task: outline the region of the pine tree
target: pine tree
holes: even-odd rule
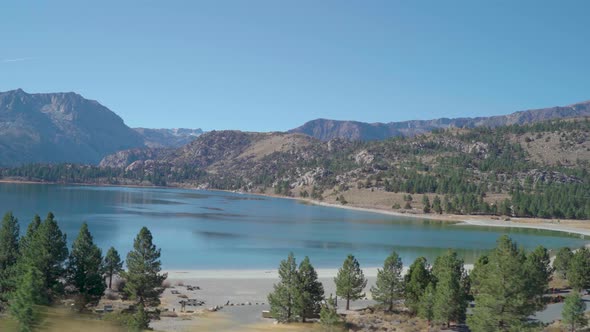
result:
[[[424,213],[429,213],[431,212],[431,208],[430,201],[427,195],[424,195],[422,201],[423,205],[423,209]]]
[[[27,233],[21,242],[21,255],[19,265],[26,269],[29,265],[35,267],[41,274],[44,287],[43,288],[42,296],[46,302],[50,302],[58,295],[63,294],[63,285],[61,282],[65,275],[65,270],[64,263],[68,256],[66,235],[62,233],[51,211],[43,222],[39,223],[39,219],[37,215],[27,230]]]
[[[410,267],[407,273],[404,277],[404,292],[405,304],[411,313],[416,314],[419,308],[420,300],[432,278],[426,258],[422,257],[418,257]]]
[[[574,253],[569,265],[567,272],[567,279],[571,287],[576,290],[579,291],[590,288],[590,250],[586,248],[581,248]]]
[[[442,214],[443,210],[442,208],[442,204],[440,199],[439,196],[435,196],[434,200],[433,198],[432,210],[437,213],[440,214]]]
[[[537,248],[528,254],[525,265],[525,269],[528,273],[528,281],[527,285],[528,291],[528,296],[535,310],[540,310],[545,307],[544,294],[547,293],[549,281],[550,281],[553,270],[550,265],[550,258],[547,249],[539,245]]]
[[[566,296],[564,306],[562,312],[562,322],[568,325],[570,329],[570,331],[574,332],[578,329],[587,325],[588,321],[585,316],[586,304],[582,298],[581,299],[580,293],[574,291],[570,295]]]
[[[102,276],[102,254],[100,249],[94,244],[92,236],[89,231],[87,223],[84,222],[81,227],[78,236],[74,241],[68,263],[68,280],[71,285],[75,287],[79,295],[78,300],[79,309],[83,309],[88,303],[94,304],[98,303],[106,287],[105,282]]]
[[[571,249],[567,247],[562,247],[557,253],[553,263],[553,267],[555,272],[559,277],[564,279],[567,278],[567,271],[571,260],[573,256]]]
[[[418,316],[426,320],[427,320],[429,329],[430,330],[431,323],[434,319],[434,315],[435,293],[434,283],[430,282],[424,290],[424,292],[420,298],[417,308],[417,312]]]
[[[326,299],[325,304],[322,305],[320,313],[320,323],[330,331],[334,327],[341,323],[341,319],[337,312],[335,300],[330,293],[330,298]]]
[[[5,302],[9,293],[14,289],[14,281],[16,265],[18,257],[19,243],[19,226],[18,221],[10,212],[5,214],[0,227],[0,302]]]
[[[322,283],[318,279],[317,273],[311,264],[309,258],[306,256],[299,266],[297,274],[297,287],[295,297],[295,314],[298,315],[304,323],[307,318],[311,318],[316,316],[319,314],[321,307],[321,303],[324,297],[324,291]]]
[[[138,332],[146,330],[149,328],[150,319],[146,312],[143,304],[139,303],[136,309],[136,311],[131,318],[128,325],[130,331]]]
[[[12,294],[9,308],[11,314],[19,323],[19,331],[24,332],[28,332],[33,331],[40,319],[40,313],[39,308],[37,305],[43,302],[41,296],[44,287],[41,274],[34,266],[29,266],[21,276],[14,293]]]
[[[459,322],[464,320],[467,306],[467,290],[464,289],[466,274],[464,268],[464,263],[462,259],[458,258],[457,253],[453,251],[450,251],[436,259],[432,269],[433,277],[436,282],[435,286],[433,312],[434,312],[434,321],[440,323],[445,323],[448,327],[451,321]]]
[[[394,251],[385,259],[383,269],[378,269],[376,284],[370,289],[373,299],[381,304],[386,306],[388,311],[392,311],[394,303],[402,297],[403,291],[403,280],[401,275],[403,266],[402,261],[398,254]]]
[[[273,318],[280,322],[289,322],[294,320],[295,310],[295,303],[297,295],[297,286],[298,278],[297,267],[294,255],[290,253],[287,259],[281,261],[278,272],[280,281],[274,285],[274,291],[268,295],[268,299],[270,306],[270,312]]]
[[[160,252],[153,243],[152,233],[144,226],[138,234],[134,241],[134,249],[128,253],[126,262],[127,266],[127,270],[123,275],[126,280],[126,284],[124,290],[129,297],[137,300],[140,305],[155,306],[160,303],[159,296],[163,291],[162,282],[167,278],[167,274],[160,274],[161,269]]]
[[[530,299],[531,285],[535,283],[535,279],[531,278],[531,271],[527,270],[527,258],[523,250],[519,249],[516,244],[507,236],[503,236],[498,239],[496,247],[487,258],[476,263],[472,272],[473,286],[473,292],[475,300],[475,307],[468,321],[469,328],[473,331],[506,331],[516,329],[523,324],[529,316],[535,312],[538,307],[536,299]]]
[[[346,299],[346,310],[350,310],[350,301],[358,300],[364,297],[366,295],[362,292],[366,286],[367,282],[356,258],[352,255],[348,255],[342,266],[339,270],[337,275],[334,279],[336,286],[336,295]]]
[[[123,262],[120,257],[118,252],[114,247],[110,247],[104,259],[104,263],[103,264],[106,276],[108,277],[108,288],[111,289],[113,276],[123,271]]]

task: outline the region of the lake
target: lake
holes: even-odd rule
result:
[[[22,184],[0,183],[0,212],[12,211],[19,220],[22,234],[36,212],[44,218],[49,210],[54,213],[61,229],[66,233],[70,244],[76,235],[82,222],[87,222],[96,242],[104,251],[113,245],[124,258],[132,246],[133,240],[141,227],[146,226],[151,230],[156,245],[162,249],[162,262],[165,269],[261,269],[276,268],[291,250],[300,261],[307,254],[316,267],[329,268],[338,267],[349,252],[355,254],[362,266],[371,267],[380,266],[391,250],[397,250],[406,265],[421,255],[431,260],[449,248],[454,248],[469,262],[473,262],[477,256],[494,247],[496,239],[503,234],[508,234],[526,248],[542,245],[551,248],[583,246],[587,241],[564,233],[539,230],[469,226],[312,205],[293,200],[223,192],[174,189],[81,186],[42,184]]]

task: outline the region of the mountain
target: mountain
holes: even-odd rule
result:
[[[0,93],[0,165],[9,166],[34,162],[50,162],[98,163],[104,156],[121,150],[145,146],[144,139],[140,134],[126,126],[120,117],[96,101],[86,99],[75,93],[46,93],[30,94],[20,89]]]
[[[390,137],[403,136],[410,137],[437,129],[454,128],[494,127],[510,125],[524,125],[554,119],[563,119],[590,116],[590,101],[579,103],[561,107],[555,107],[522,111],[506,115],[486,117],[466,118],[442,118],[431,120],[418,120],[384,123],[368,123],[353,121],[345,121],[322,119],[312,120],[297,128],[290,130],[291,133],[302,133],[325,141],[336,138],[341,138],[364,141],[385,139]]]
[[[178,147],[182,146],[190,142],[203,133],[202,129],[199,128],[195,129],[178,128],[170,129],[159,129],[137,128],[132,128],[144,138],[145,145],[151,148]]]

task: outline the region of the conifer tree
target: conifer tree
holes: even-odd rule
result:
[[[394,251],[385,259],[383,269],[378,269],[376,284],[370,289],[373,299],[383,305],[386,306],[388,311],[392,311],[394,303],[402,297],[403,291],[403,280],[401,275],[403,266],[402,261],[398,254]]]
[[[453,251],[450,251],[436,259],[432,269],[433,276],[435,281],[433,312],[435,322],[447,324],[448,327],[451,321],[459,322],[465,319],[467,300],[466,296],[468,292],[464,287],[466,275],[464,268],[464,263],[462,259],[458,258],[457,253]]]
[[[147,313],[143,304],[139,303],[134,314],[132,316],[128,326],[130,331],[139,332],[147,330],[149,326],[150,319]]]
[[[527,285],[528,291],[528,296],[531,301],[531,304],[535,310],[540,310],[545,307],[544,294],[547,293],[549,281],[550,281],[553,270],[551,266],[549,254],[546,248],[539,246],[527,255],[526,263],[524,268],[527,272],[528,281]]]
[[[113,276],[118,274],[123,271],[123,262],[120,257],[119,253],[117,251],[114,247],[110,247],[104,259],[104,263],[103,264],[105,273],[108,278],[108,288],[111,289]]]
[[[127,266],[127,270],[123,275],[126,280],[126,284],[124,290],[129,297],[137,300],[140,305],[155,306],[160,303],[159,296],[163,291],[162,282],[167,278],[167,274],[161,274],[160,250],[153,243],[153,238],[151,232],[144,226],[138,234],[134,241],[134,247],[132,251],[128,253],[126,262]]]
[[[410,267],[407,273],[404,277],[404,292],[405,304],[411,313],[416,314],[419,308],[420,300],[432,278],[426,258],[422,257],[418,257]]]
[[[475,307],[468,321],[469,328],[473,331],[505,331],[518,329],[526,322],[527,318],[539,308],[537,300],[529,296],[537,291],[531,291],[531,285],[537,285],[535,279],[530,276],[535,274],[528,270],[527,255],[507,236],[503,236],[498,239],[496,247],[485,260],[478,261],[472,272],[473,286],[473,292],[475,300]]]
[[[319,314],[321,307],[321,303],[324,297],[324,291],[322,283],[318,279],[317,273],[310,262],[309,258],[306,256],[299,266],[297,274],[297,287],[295,297],[295,313],[305,322],[307,318],[311,318],[316,316]]]
[[[427,320],[429,329],[434,318],[435,290],[434,283],[430,282],[424,291],[418,303],[417,312],[418,316],[426,320]]]
[[[569,267],[570,262],[573,256],[573,253],[570,248],[564,247],[559,249],[554,260],[553,265],[554,270],[557,275],[561,278],[567,278],[567,271]]]
[[[337,325],[341,322],[341,319],[337,312],[335,300],[330,293],[330,298],[326,299],[325,304],[322,305],[320,313],[320,323],[329,330],[333,327]]]
[[[574,332],[578,329],[587,325],[588,321],[585,316],[586,304],[582,298],[581,299],[580,293],[574,291],[567,296],[566,295],[564,306],[562,312],[562,322],[568,325],[570,331]]]
[[[575,252],[570,262],[567,273],[567,279],[569,283],[572,288],[578,291],[585,289],[590,289],[590,250],[586,248],[581,248]]]
[[[23,274],[19,276],[19,278],[15,292],[12,294],[9,307],[11,315],[19,322],[19,331],[24,332],[28,332],[33,331],[40,319],[40,313],[38,305],[44,301],[41,297],[44,287],[41,273],[34,266],[28,266]]]
[[[435,196],[434,200],[433,198],[432,210],[437,213],[440,214],[442,214],[443,210],[442,208],[442,204],[440,199],[439,196]]]
[[[65,275],[65,268],[64,263],[68,256],[68,251],[66,239],[66,235],[62,233],[51,211],[43,222],[39,223],[39,218],[36,216],[28,229],[21,246],[21,255],[19,264],[26,270],[26,267],[30,265],[36,268],[41,273],[43,284],[43,289],[42,296],[46,302],[50,302],[58,295],[63,294],[63,285],[61,281]]]
[[[287,259],[281,261],[278,272],[280,281],[274,285],[274,291],[268,295],[268,299],[270,306],[270,312],[273,318],[280,322],[289,322],[294,320],[297,294],[298,279],[296,262],[293,253],[290,253]]]
[[[346,299],[346,310],[349,310],[351,301],[357,300],[362,298],[366,295],[362,292],[366,286],[367,282],[361,269],[359,263],[353,255],[348,255],[334,280],[336,287],[336,295]]]
[[[9,293],[14,289],[14,278],[16,274],[15,267],[18,258],[19,244],[19,227],[18,220],[9,212],[4,215],[0,229],[0,302],[5,302]]]
[[[35,233],[39,227],[41,223],[41,219],[39,215],[36,214],[33,219],[29,224],[27,228],[27,230],[24,236],[20,239],[19,246],[19,251],[21,255],[24,255],[28,250],[28,248],[31,242]]]
[[[423,209],[424,213],[429,213],[431,212],[431,208],[430,201],[427,195],[424,195],[422,201],[423,205]]]
[[[99,301],[106,287],[105,282],[102,276],[102,256],[101,249],[94,244],[93,238],[88,229],[88,225],[84,222],[82,225],[77,238],[73,241],[72,250],[68,262],[68,280],[70,284],[76,288],[78,295],[78,304],[80,309],[83,309],[88,303],[95,304]]]

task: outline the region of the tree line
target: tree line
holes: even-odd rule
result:
[[[585,306],[579,292],[590,287],[590,251],[585,248],[573,252],[568,248],[560,249],[552,266],[548,250],[541,245],[528,253],[508,236],[502,236],[497,241],[496,247],[487,254],[479,257],[470,273],[465,270],[464,262],[455,251],[451,250],[436,258],[431,266],[425,257],[416,258],[404,275],[402,260],[395,250],[386,258],[382,268],[378,269],[375,285],[370,288],[371,297],[386,311],[403,308],[412,315],[425,319],[430,326],[448,327],[453,324],[466,323],[471,331],[477,332],[508,331],[522,331],[535,327],[528,317],[546,307],[549,282],[554,274],[568,279],[573,292],[567,296],[563,312],[563,322],[575,329],[587,324],[584,315]],[[279,265],[279,281],[268,296],[272,316],[280,322],[304,321],[311,318],[319,318],[322,324],[339,324],[341,320],[336,311],[336,302],[332,295],[326,298],[323,287],[307,256],[298,267],[292,253]],[[335,277],[336,295],[345,302],[345,309],[350,309],[350,302],[364,298],[367,281],[355,257],[349,254]],[[473,310],[467,315],[469,304],[473,302]]]
[[[67,245],[66,236],[60,229],[54,215],[50,211],[44,221],[36,214],[28,226],[25,234],[21,238],[18,220],[10,212],[4,215],[0,229],[0,311],[7,310],[18,322],[20,331],[32,331],[42,320],[42,306],[55,304],[64,299],[73,299],[77,310],[83,311],[98,304],[106,289],[111,288],[113,277],[118,276],[125,280],[124,295],[136,302],[136,308],[128,320],[129,327],[134,330],[147,329],[150,319],[144,307],[159,305],[159,296],[163,290],[161,286],[166,274],[161,274],[160,250],[153,243],[153,239],[149,230],[143,226],[134,241],[133,250],[128,253],[125,262],[127,269],[123,270],[123,263],[117,250],[111,246],[104,257],[101,249],[96,245],[85,221],[69,249]]]

